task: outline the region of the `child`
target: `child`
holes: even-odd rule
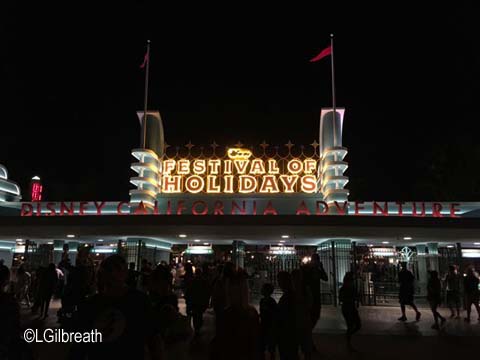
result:
[[[274,289],[273,285],[269,283],[265,283],[262,287],[261,292],[263,297],[260,302],[260,315],[261,327],[262,349],[262,355],[267,349],[270,355],[270,359],[275,359],[276,341],[275,326],[274,322],[277,315],[277,309],[278,305],[271,295],[273,294]]]
[[[439,330],[439,326],[438,321],[440,318],[442,326],[445,322],[447,320],[438,313],[437,309],[441,302],[441,284],[438,275],[438,271],[430,271],[430,277],[427,284],[427,299],[430,305],[430,307],[434,317],[434,325],[432,325],[432,329]]]
[[[344,277],[342,286],[339,291],[339,299],[341,303],[342,313],[346,322],[347,326],[346,339],[347,337],[347,346],[350,351],[354,351],[351,344],[351,338],[353,334],[360,330],[361,326],[361,322],[357,308],[355,303],[356,297],[354,283],[354,277],[352,272],[347,272]]]

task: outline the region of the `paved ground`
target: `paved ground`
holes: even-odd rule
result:
[[[397,321],[399,314],[399,308],[385,307],[361,307],[360,312],[363,323],[363,328],[354,339],[354,345],[358,353],[348,353],[344,345],[344,335],[345,327],[339,310],[332,307],[323,307],[321,320],[314,331],[314,341],[320,352],[316,354],[315,359],[340,359],[344,358],[359,359],[403,359],[449,359],[477,355],[480,351],[478,344],[480,337],[480,324],[475,313],[471,324],[467,324],[461,319],[449,319],[441,331],[437,331],[430,328],[433,322],[431,312],[427,309],[420,309],[422,313],[422,319],[418,322],[414,321],[414,311],[407,313],[408,321],[404,323]],[[189,347],[190,359],[208,359],[208,345],[213,335],[213,314],[209,309],[205,316],[205,334],[184,345]],[[47,360],[65,359],[69,346],[60,344],[37,344],[33,347],[36,358],[40,360]],[[27,311],[23,311],[23,327],[48,328],[58,327],[55,314],[59,306],[59,302],[53,301],[51,315],[46,321],[38,320]],[[448,310],[442,308],[440,312],[445,316],[449,314]],[[182,302],[180,311],[184,311],[184,306]]]

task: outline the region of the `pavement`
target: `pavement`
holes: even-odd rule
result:
[[[314,330],[314,341],[319,353],[315,354],[314,359],[395,359],[422,358],[449,359],[479,354],[480,326],[476,312],[471,313],[473,321],[469,324],[462,319],[449,319],[449,309],[440,309],[440,313],[448,319],[444,327],[439,331],[431,329],[433,322],[433,316],[428,308],[420,308],[422,315],[421,321],[414,321],[414,310],[407,310],[407,322],[401,322],[396,319],[400,316],[400,308],[388,307],[360,307],[359,311],[362,321],[362,329],[353,337],[353,344],[357,352],[353,353],[346,351],[344,335],[346,328],[339,308],[324,306],[322,310],[321,319]],[[205,314],[205,330],[201,336],[185,343],[189,359],[208,359],[208,345],[213,337],[214,331],[214,317],[213,312],[210,308]],[[55,300],[51,304],[50,316],[45,320],[40,320],[25,307],[22,311],[22,328],[58,328],[56,313],[60,306],[59,301]],[[32,349],[36,360],[54,360],[67,359],[69,344],[43,344],[32,344]],[[185,307],[183,300],[180,300],[180,311],[184,313]]]

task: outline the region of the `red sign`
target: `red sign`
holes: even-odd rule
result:
[[[351,202],[334,202],[329,204],[313,199],[302,200],[295,203],[290,200],[286,203],[280,199],[274,200],[265,199],[205,200],[178,199],[165,199],[161,205],[156,200],[153,206],[146,206],[143,202],[131,205],[127,202],[84,201],[78,202],[41,202],[21,203],[20,216],[60,216],[111,215],[194,215],[198,216],[215,215],[295,215],[317,216],[330,215],[355,216],[382,216],[443,217],[457,218],[461,215],[460,203],[391,202],[363,202],[359,201]]]
[[[42,191],[43,187],[40,183],[36,182],[32,184],[31,193],[31,200],[34,201],[41,201],[42,197]]]

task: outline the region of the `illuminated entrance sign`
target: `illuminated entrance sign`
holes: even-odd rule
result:
[[[220,194],[239,193],[243,194],[258,193],[264,194],[273,193],[317,193],[317,185],[318,161],[312,158],[291,158],[287,160],[279,160],[272,158],[254,157],[250,150],[241,148],[229,148],[227,152],[227,157],[222,159],[218,158],[202,159],[166,159],[162,161],[161,183],[160,192],[170,194],[189,193],[193,194],[202,193]]]
[[[215,216],[232,215],[250,215],[259,216],[263,215],[338,216],[394,216],[450,218],[478,216],[473,214],[480,212],[480,203],[400,202],[359,202],[361,201],[327,203],[318,199],[315,195],[306,195],[299,199],[295,196],[271,197],[258,197],[254,198],[218,196],[213,197],[207,196],[200,198],[189,195],[181,195],[183,197],[167,196],[163,199],[155,201],[153,209],[149,209],[141,202],[137,204],[130,204],[126,202],[85,201],[79,202],[38,202],[8,203],[11,207],[15,208],[20,216],[55,216],[118,215],[122,216],[135,215],[155,215],[174,216],[191,215],[200,216],[211,215]]]

